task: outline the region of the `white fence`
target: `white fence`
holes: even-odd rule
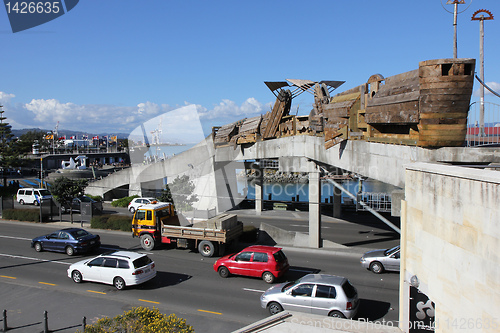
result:
[[[484,102],[484,128],[481,124],[481,102],[475,102],[471,104],[467,121],[467,127],[466,146],[469,147],[479,146],[496,145],[500,144],[500,105],[488,102]]]

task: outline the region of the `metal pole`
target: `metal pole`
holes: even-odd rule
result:
[[[480,73],[481,79],[484,83],[484,21],[483,17],[485,16],[481,15],[480,26]],[[481,85],[480,92],[480,136],[485,136],[484,110],[484,95],[485,89],[483,85]]]
[[[48,312],[46,311],[44,311],[44,329],[43,333],[49,333],[48,324]]]
[[[7,310],[4,309],[3,312],[3,332],[7,332],[8,328],[7,321]]]
[[[454,42],[453,57],[455,58],[459,57],[457,55],[457,25],[458,7],[458,1],[455,1],[454,4],[454,24],[453,22],[454,30]]]

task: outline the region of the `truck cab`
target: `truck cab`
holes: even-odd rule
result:
[[[141,206],[135,211],[132,222],[132,227],[133,237],[141,237],[141,243],[147,243],[142,245],[150,249],[154,248],[154,242],[161,240],[161,224],[167,222],[165,221],[175,215],[173,204],[169,203],[157,203],[155,204],[149,204]]]

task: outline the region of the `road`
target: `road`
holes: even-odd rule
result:
[[[150,252],[149,256],[155,261],[158,271],[157,278],[141,286],[118,291],[111,286],[93,283],[76,284],[65,275],[69,264],[93,255],[69,257],[64,254],[45,252],[37,253],[30,246],[30,240],[34,237],[49,233],[62,227],[54,223],[43,224],[18,222],[8,222],[0,220],[0,291],[2,308],[8,310],[8,326],[18,328],[12,332],[30,332],[42,330],[43,311],[48,311],[50,330],[61,332],[76,332],[85,315],[89,323],[103,316],[113,317],[135,306],[154,306],[167,314],[174,313],[183,318],[199,332],[229,332],[269,316],[260,306],[259,295],[270,286],[259,279],[240,277],[220,278],[211,266],[217,258],[205,258],[188,250],[162,249]],[[310,272],[317,272],[347,276],[358,291],[361,302],[358,317],[374,321],[397,321],[399,308],[399,273],[376,275],[360,267],[359,263],[360,249],[341,255],[333,255],[326,251],[285,248],[286,253],[292,267],[285,279],[294,280]],[[129,233],[91,230],[101,236],[102,252],[114,249],[142,250]]]

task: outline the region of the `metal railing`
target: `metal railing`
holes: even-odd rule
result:
[[[378,212],[391,212],[391,208],[392,200],[391,195],[387,193],[366,192],[362,192],[357,194],[358,202],[361,201],[366,205],[372,209]],[[357,211],[367,211],[366,207],[362,205],[357,205]]]
[[[489,102],[484,102],[484,128],[481,124],[481,102],[473,102],[470,107],[467,120],[467,125],[466,146],[469,147],[496,145],[500,145],[500,105]]]

